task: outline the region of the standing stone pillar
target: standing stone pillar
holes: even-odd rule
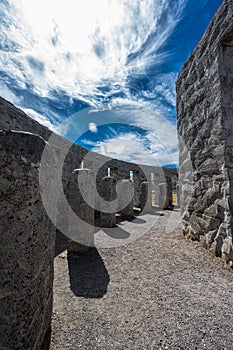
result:
[[[109,177],[105,177],[102,179],[101,188],[101,195],[103,199],[103,200],[111,202],[111,201],[115,200],[117,196],[116,193],[116,179],[117,178],[108,176]],[[101,211],[100,214],[100,227],[108,227],[110,228],[115,226],[116,224],[116,210],[114,213]]]
[[[134,197],[133,199],[134,191],[134,186],[132,182],[132,181],[125,179],[123,180],[122,180],[120,185],[120,189],[118,193],[119,198],[118,201],[118,206],[120,209],[121,217],[125,219],[128,219],[133,217],[134,215],[133,206],[134,208]],[[125,203],[125,202],[129,203],[124,207]]]
[[[1,198],[0,213],[1,220],[0,231],[0,257],[1,262],[0,297],[0,349],[19,350],[40,350],[46,333],[50,326],[52,310],[53,290],[53,267],[55,236],[55,227],[46,212],[41,198],[39,176],[41,156],[46,143],[41,137],[23,132],[19,133],[9,131],[0,133],[0,194]],[[51,188],[51,192],[56,198],[56,190],[52,177],[44,179]],[[56,204],[51,200],[51,212],[56,211]]]
[[[169,200],[168,202],[167,188],[167,184],[165,183],[160,183],[159,186],[159,207],[160,209],[164,209],[168,207],[168,204]]]
[[[160,194],[159,182],[157,178],[156,177],[154,181],[155,195],[155,206],[157,206],[158,208],[159,204],[159,192]]]
[[[181,208],[180,207],[180,186],[178,183],[176,186],[176,191],[177,203],[177,207]]]
[[[139,172],[136,170],[134,170],[133,182],[134,186],[134,206],[139,208],[140,206],[140,187]]]
[[[152,204],[151,202],[152,207],[155,206],[155,182],[154,175],[153,173],[153,177],[151,173],[150,184],[151,190],[151,194]]]
[[[84,253],[90,248],[88,247],[94,246],[94,212],[93,177],[93,173],[88,169],[75,169],[72,174],[67,190],[68,201],[73,211],[76,215],[80,222],[78,223],[73,216],[69,215],[69,236],[67,250],[68,254],[77,254]],[[92,206],[88,205],[92,203]]]
[[[56,219],[56,225],[57,229],[56,234],[55,253],[55,257],[56,256],[67,249],[67,244],[68,238],[62,233],[66,231],[66,230],[68,226],[68,215],[67,208],[64,208],[63,198],[58,196],[57,202]]]
[[[141,190],[140,203],[141,211],[145,212],[145,213],[153,211],[152,210],[152,198],[151,187],[149,182],[142,182],[141,185]]]
[[[160,183],[159,186],[159,205],[160,209],[167,209],[172,208],[172,189],[171,182],[167,182],[169,183]]]

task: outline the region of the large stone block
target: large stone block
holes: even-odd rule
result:
[[[181,202],[180,201],[180,186],[178,183],[176,186],[176,191],[177,203],[177,207],[180,207],[181,203],[180,205]]]
[[[151,186],[150,182],[146,181],[141,183],[141,194],[140,201],[141,211],[144,213],[150,213],[152,210],[152,193]]]
[[[208,247],[215,242],[216,246],[216,255],[220,256],[224,247],[226,260],[232,260],[231,246],[232,236],[233,189],[231,185],[232,181],[232,172],[228,170],[233,168],[232,143],[233,120],[232,115],[233,108],[232,91],[232,79],[233,65],[232,61],[233,33],[233,0],[224,0],[201,40],[182,69],[177,81],[177,106],[178,132],[180,151],[180,178],[181,204],[183,215],[184,234],[194,239],[200,240],[200,235],[205,235]],[[226,216],[230,216],[230,221],[226,223]],[[226,229],[229,226],[226,235]]]
[[[69,215],[68,220],[69,241],[68,242],[68,253],[81,253],[87,251],[89,247],[94,247],[94,209],[95,203],[93,187],[94,183],[93,174],[90,169],[75,169],[72,173],[66,192],[69,203],[75,215]]]
[[[102,179],[101,194],[101,196],[103,200],[109,202],[109,207],[111,207],[111,210],[107,210],[103,211],[100,212],[100,227],[110,227],[108,228],[115,227],[116,223],[117,201],[115,205],[115,210],[112,210],[112,207],[111,202],[115,201],[117,197],[116,188],[116,178],[114,177],[107,177],[107,176]]]
[[[36,135],[13,132],[0,132],[0,153],[1,157],[0,172],[0,194],[1,198],[0,215],[1,222],[0,229],[0,252],[1,260],[0,299],[0,349],[21,350],[39,350],[45,335],[50,326],[53,294],[53,266],[55,235],[55,228],[46,213],[41,198],[39,180],[40,160],[45,144],[44,140]],[[52,179],[47,179],[52,184]]]
[[[134,210],[133,212],[134,204],[134,188],[133,183],[129,180],[124,179],[120,182],[118,194],[118,206],[120,210],[121,217],[125,219],[129,219],[133,217],[134,215]],[[128,203],[127,204],[127,205],[124,204]]]

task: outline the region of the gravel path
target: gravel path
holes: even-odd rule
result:
[[[96,349],[111,350],[184,349],[233,350],[233,337],[232,314],[233,307],[232,288],[232,269],[224,267],[222,262],[195,242],[190,242],[183,238],[180,227],[176,228],[173,232],[166,232],[167,223],[172,214],[174,219],[179,219],[180,212],[164,211],[154,227],[150,232],[128,246],[109,249],[91,249],[86,256],[68,256],[63,252],[55,258],[54,307],[52,326],[51,344],[47,348],[51,350],[92,350]]]

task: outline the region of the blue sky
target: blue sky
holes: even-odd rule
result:
[[[155,165],[176,164],[178,160],[177,138],[176,134],[175,83],[178,73],[201,37],[222,0],[109,0],[61,1],[9,0],[1,0],[0,15],[0,66],[1,76],[0,95],[21,108],[30,116],[55,131],[87,148],[112,157],[134,162]]]

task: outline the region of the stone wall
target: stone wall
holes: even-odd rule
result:
[[[39,350],[47,330],[49,330],[52,307],[53,265],[55,234],[55,228],[47,216],[41,200],[39,184],[39,172],[41,155],[45,145],[45,141],[37,135],[20,132],[0,131],[0,195],[1,199],[0,214],[0,254],[1,258],[0,301],[0,349]],[[50,184],[52,187],[52,178]]]
[[[233,160],[232,156],[233,136],[233,114],[232,85],[233,81],[233,62],[232,58],[233,46],[233,0],[224,0],[199,43],[184,66],[177,80],[177,108],[180,157],[180,172],[181,204],[183,216],[183,230],[185,235],[190,238],[196,240],[204,239],[205,246],[214,248],[216,255],[225,257],[226,261],[233,260],[232,247],[232,176]]]
[[[31,133],[39,135],[46,140],[51,136],[52,132],[46,127],[37,122],[26,115],[23,111],[16,107],[11,103],[0,97],[0,129],[5,130],[14,130],[31,132]]]
[[[129,178],[131,169],[135,172],[135,202],[139,206],[140,186],[143,181],[150,180],[151,172],[155,174],[157,190],[160,182],[166,182],[171,189],[171,178],[177,171],[170,169],[162,169],[157,167],[141,166],[101,156],[71,143],[30,118],[24,113],[0,97],[0,155],[1,159],[0,186],[1,205],[0,210],[1,224],[0,231],[1,266],[0,295],[0,349],[23,350],[39,350],[50,323],[52,309],[53,265],[55,238],[55,233],[59,234],[57,227],[62,233],[68,226],[70,239],[67,245],[70,251],[81,249],[80,245],[75,244],[72,240],[74,236],[84,237],[84,249],[87,239],[93,240],[93,226],[86,236],[88,224],[94,224],[94,211],[81,198],[80,189],[77,185],[74,169],[79,168],[83,158],[87,157],[88,166],[91,170],[91,180],[96,174],[97,189],[100,189],[100,184],[107,171],[108,167],[112,167],[117,180]],[[63,193],[70,206],[64,209]],[[90,184],[88,182],[85,191],[89,193],[91,198]],[[83,182],[85,188],[85,176],[86,170],[75,172],[84,174]],[[44,153],[48,148],[48,157],[44,159]],[[59,158],[65,160],[59,168]],[[78,220],[79,215],[83,219],[80,224]],[[58,190],[59,181],[61,186]]]
[[[109,158],[87,150],[75,144],[70,143],[62,137],[56,134],[56,144],[65,144],[65,146],[68,150],[63,167],[63,177],[64,187],[66,187],[68,183],[73,170],[80,167],[83,158],[87,157],[86,166],[92,169],[96,175],[97,188],[99,188],[103,177],[108,175],[108,167],[114,168],[113,175],[117,180],[128,179],[130,175],[130,171],[134,171],[135,206],[140,206],[140,195],[141,183],[144,181],[151,181],[151,173],[153,173],[157,184],[167,182],[169,191],[171,192],[171,177],[177,173],[176,169],[164,169],[157,167],[136,164]],[[7,101],[0,97],[0,129],[13,130],[22,130],[37,134],[46,139],[47,141],[52,134],[50,130],[29,117],[23,112]],[[169,204],[171,206],[171,194]]]

